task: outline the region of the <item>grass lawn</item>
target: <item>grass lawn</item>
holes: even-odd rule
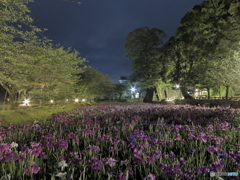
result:
[[[93,102],[89,103],[76,103],[59,105],[51,105],[51,104],[44,106],[40,106],[36,104],[31,104],[31,106],[27,106],[21,105],[19,106],[18,110],[9,110],[10,106],[8,105],[4,105],[4,109],[9,109],[7,110],[2,110],[2,106],[0,106],[0,116],[0,120],[2,120],[3,121],[2,126],[5,127],[10,123],[14,124],[15,125],[20,125],[27,122],[31,122],[39,120],[51,118],[52,114],[54,114],[66,111],[70,111],[74,108],[97,104],[98,103]]]

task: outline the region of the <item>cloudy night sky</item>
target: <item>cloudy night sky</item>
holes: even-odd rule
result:
[[[79,52],[81,57],[86,58],[89,62],[85,65],[89,65],[103,73],[108,74],[108,78],[114,83],[117,83],[120,76],[129,76],[132,72],[131,60],[130,60],[125,57],[124,44],[125,39],[128,34],[138,28],[145,27],[162,29],[168,36],[174,36],[177,28],[182,17],[194,6],[204,1],[202,0],[78,0],[82,3],[78,5],[72,3],[60,0],[35,0],[35,2],[27,4],[35,21],[35,25],[40,28],[44,28],[48,29],[43,35],[50,39],[52,39],[54,44],[58,43],[65,47],[71,47]]]

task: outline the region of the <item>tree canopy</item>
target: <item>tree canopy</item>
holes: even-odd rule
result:
[[[90,97],[104,94],[104,89],[111,84],[105,80],[105,76],[101,72],[97,71],[90,67],[85,66],[86,59],[79,57],[80,53],[70,47],[66,48],[60,45],[55,45],[51,43],[51,40],[41,36],[42,30],[34,26],[34,21],[27,6],[27,2],[34,2],[31,0],[27,1],[12,0],[10,1],[0,0],[0,72],[0,84],[8,93],[8,94],[12,104],[17,98],[16,93],[20,94],[25,98],[46,99],[50,100],[51,99],[69,98],[72,96],[77,96],[76,87],[80,82],[81,87],[79,89],[83,88],[87,89],[87,95]],[[80,73],[83,76],[79,76]],[[84,85],[82,84],[86,81]]]
[[[84,71],[80,73],[77,74],[78,79],[75,87],[76,91],[76,96],[77,96],[83,99],[93,99],[97,97],[103,97],[107,95],[110,90],[114,88],[114,86],[109,80],[106,75],[93,68],[89,66],[85,66]]]
[[[189,97],[186,88],[188,84],[200,84],[198,83],[206,84],[206,77],[213,79],[212,85],[208,84],[207,86],[214,86],[216,81],[225,85],[228,86],[234,82],[230,77],[232,77],[239,71],[234,64],[238,64],[239,59],[234,52],[238,51],[239,45],[239,16],[239,11],[240,3],[234,1],[208,0],[210,1],[205,1],[189,10],[189,12],[181,19],[179,27],[175,36],[168,42],[164,48],[170,51],[168,58],[172,60],[174,66],[173,77],[174,82],[182,85],[180,87],[185,98]],[[225,83],[219,81],[225,79]],[[218,78],[216,77],[218,73]]]
[[[130,59],[134,61],[132,63],[133,67],[133,71],[138,75],[138,79],[142,87],[147,89],[147,93],[145,101],[151,101],[153,95],[153,91],[156,91],[156,82],[163,77],[166,72],[166,68],[167,64],[162,57],[162,53],[161,48],[164,44],[164,40],[168,37],[162,30],[156,28],[150,29],[147,27],[142,27],[144,28],[139,28],[129,33],[126,38],[125,42],[125,46],[126,56]]]
[[[182,93],[185,98],[192,98],[188,91],[189,86],[194,87],[197,83],[208,89],[212,87],[221,85],[226,87],[226,98],[228,94],[229,87],[239,85],[238,77],[240,72],[239,67],[239,44],[240,38],[239,34],[240,24],[240,2],[229,0],[224,1],[220,0],[207,0],[189,10],[181,20],[180,25],[175,36],[170,38],[165,44],[163,40],[166,36],[163,31],[155,28],[151,29],[146,27],[137,29],[127,35],[125,43],[126,56],[133,61],[133,67],[134,73],[141,85],[147,89],[154,88],[159,84],[162,84],[162,87],[169,87],[170,84],[179,84]],[[149,99],[152,99],[152,92],[149,91]]]

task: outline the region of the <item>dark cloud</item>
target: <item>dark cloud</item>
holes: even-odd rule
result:
[[[131,74],[131,61],[126,58],[124,53],[124,41],[128,33],[140,27],[159,28],[166,32],[167,35],[172,36],[174,35],[181,19],[187,12],[191,8],[195,5],[199,4],[204,0],[80,0],[81,5],[76,5],[65,1],[57,0],[35,0],[35,3],[28,3],[35,21],[35,25],[41,28],[46,28],[49,30],[43,34],[54,42],[52,43],[59,43],[67,47],[72,47],[80,52],[80,56],[90,61],[86,64],[91,66],[106,74],[109,74],[109,78],[111,78],[113,82],[117,83],[120,76],[127,76]]]

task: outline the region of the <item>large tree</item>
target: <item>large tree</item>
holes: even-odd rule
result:
[[[77,65],[82,64],[86,60],[79,57],[79,53],[71,48],[66,49],[58,45],[50,44],[50,40],[43,38],[39,38],[38,34],[41,30],[32,25],[33,20],[29,14],[29,10],[26,5],[27,1],[22,1],[16,0],[6,1],[0,0],[0,61],[1,65],[0,70],[0,85],[4,87],[10,98],[11,105],[15,105],[13,103],[16,99],[15,95],[18,92],[28,98],[30,91],[34,95],[45,93],[47,93],[49,99],[63,91],[65,87],[73,86],[76,82],[74,74],[82,72]]]
[[[163,61],[161,54],[161,48],[164,43],[164,39],[168,36],[161,30],[156,28],[150,29],[147,27],[142,27],[144,28],[139,28],[133,31],[127,35],[125,42],[125,47],[126,55],[129,59],[133,60],[133,71],[138,74],[138,79],[140,83],[142,88],[146,89],[146,95],[143,102],[152,102],[154,91],[156,92],[156,84],[159,79],[161,79],[161,75],[165,73],[166,69],[165,68],[167,63]]]
[[[226,69],[225,72],[223,67],[230,63],[235,63],[233,59],[233,51],[238,49],[239,45],[239,18],[239,11],[240,3],[235,1],[228,0],[224,1],[220,0],[208,0],[210,1],[205,1],[191,9],[182,19],[176,35],[170,45],[172,50],[171,56],[174,63],[175,70],[173,74],[176,82],[180,83],[182,92],[185,98],[190,98],[186,91],[187,84],[192,84],[201,83],[201,78],[204,85],[206,79],[204,76],[215,75],[221,71],[221,75],[225,75],[225,77],[232,72],[233,68]],[[229,67],[233,67],[231,64]]]
[[[32,97],[38,98],[42,94],[49,99],[54,97],[64,91],[66,91],[64,87],[73,86],[76,82],[76,76],[73,75],[84,71],[77,65],[84,63],[85,59],[80,58],[78,52],[73,50],[70,48],[66,49],[60,46],[55,46],[51,44],[48,44],[44,46],[39,46],[26,42],[22,43],[18,43],[19,49],[14,53],[10,56],[10,53],[7,58],[2,58],[3,61],[2,66],[0,79],[0,83],[7,91],[9,95],[12,103],[15,99],[16,93],[21,92],[22,97],[29,98],[30,92]]]
[[[165,53],[165,58],[172,62],[171,65],[172,65],[170,69],[172,73],[170,73],[168,77],[169,81],[173,84],[178,85],[185,99],[192,98],[188,93],[188,86],[194,85],[197,81],[198,80],[202,78],[206,70],[206,66],[208,65],[208,61],[207,61],[201,56],[197,55],[196,53],[198,49],[196,46],[192,46],[189,44],[183,41],[181,41],[173,37],[166,43],[164,47]]]
[[[0,70],[0,85],[3,86],[8,93],[11,99],[11,105],[14,99],[14,95],[18,89],[18,84],[12,76],[19,77],[18,80],[22,75],[22,67],[25,67],[26,70],[28,66],[28,62],[23,62],[22,52],[27,49],[24,48],[23,42],[31,42],[36,41],[36,33],[42,30],[37,28],[32,25],[33,20],[29,14],[30,10],[27,8],[26,3],[31,1],[24,1],[14,0],[8,1],[0,0],[0,65],[1,63]]]
[[[225,87],[226,91],[225,93],[225,97],[228,98],[229,94],[229,89],[232,88],[239,88],[240,82],[239,78],[240,72],[240,56],[239,51],[233,50],[235,51],[230,51],[230,53],[227,53],[218,57],[219,56],[214,57],[219,61],[215,61],[213,62],[215,66],[208,71],[207,74],[208,75],[217,83]]]

